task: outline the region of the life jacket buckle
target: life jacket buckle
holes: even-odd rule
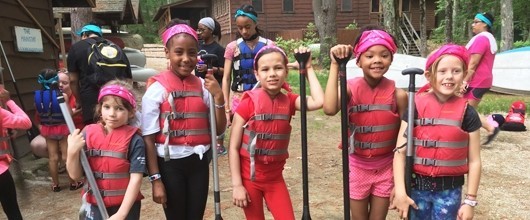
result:
[[[261,133],[263,134],[258,134],[258,137],[261,139],[265,140],[269,140],[273,138],[273,135],[271,134],[265,134]]]
[[[168,119],[172,120],[183,119],[184,117],[184,113],[182,112],[171,112],[168,117]]]
[[[179,137],[184,136],[186,135],[186,131],[184,130],[171,130],[170,132],[169,130],[169,135],[175,137]]]
[[[435,166],[436,164],[436,160],[427,158],[422,158],[421,163],[423,164],[421,165],[431,166]]]
[[[437,145],[437,141],[429,140],[423,140],[422,142],[422,146],[427,147],[436,147]]]
[[[433,125],[434,123],[434,119],[432,118],[423,118],[421,119],[420,120],[420,125]]]

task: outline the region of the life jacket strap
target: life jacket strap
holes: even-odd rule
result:
[[[189,91],[172,91],[170,93],[173,98],[173,99],[187,97],[200,97],[202,96],[201,92]]]
[[[354,141],[353,147],[356,148],[364,150],[371,149],[383,148],[391,146],[395,146],[396,140],[388,140],[390,141],[378,142],[362,142]]]
[[[110,151],[101,150],[91,149],[90,150],[86,150],[85,152],[88,157],[98,157],[100,156],[117,158],[122,159],[127,159],[126,153]]]
[[[425,158],[418,157],[414,158],[414,163],[416,164],[428,166],[438,166],[453,167],[466,165],[468,163],[467,159],[461,160],[437,160],[429,158]]]
[[[349,108],[349,113],[363,112],[381,110],[385,110],[389,111],[392,110],[392,106],[390,105],[370,105],[365,104],[361,105],[355,105]]]
[[[130,177],[130,173],[107,173],[97,172],[93,172],[95,178],[98,179],[119,179],[128,178]]]
[[[399,127],[401,125],[397,123],[395,124],[384,125],[374,126],[356,126],[352,124],[350,124],[350,130],[353,131],[357,133],[369,133],[385,131],[389,130],[393,130]]]
[[[208,117],[208,113],[192,113],[174,112],[165,112],[160,114],[160,118],[163,119],[168,118],[166,119],[173,120],[183,119],[196,118],[206,118]]]
[[[461,122],[456,120],[447,119],[429,118],[419,118],[421,119],[417,119],[414,121],[416,125],[424,126],[427,125],[443,125],[460,127],[461,126]]]
[[[258,133],[245,129],[244,133],[245,135],[254,136],[260,139],[265,140],[282,140],[289,139],[290,135],[288,134],[278,134],[262,133]]]
[[[267,121],[274,120],[290,120],[290,116],[289,115],[279,114],[260,114],[252,117],[251,120]]]
[[[416,147],[421,146],[428,148],[438,147],[451,148],[461,148],[466,147],[469,145],[468,141],[453,142],[447,141],[424,140],[419,139],[415,139],[414,142],[414,144]]]

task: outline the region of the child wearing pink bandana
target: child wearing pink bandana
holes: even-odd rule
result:
[[[402,219],[407,218],[412,220],[435,219],[473,219],[474,207],[478,204],[477,195],[481,174],[480,141],[480,128],[482,124],[479,115],[466,98],[459,96],[460,91],[467,73],[467,67],[470,63],[470,56],[465,47],[447,43],[427,57],[425,76],[429,82],[428,90],[421,89],[415,96],[414,125],[408,124],[408,116],[402,119],[394,161],[395,196],[392,202]],[[405,184],[406,138],[405,134],[408,126],[413,126],[414,148],[410,195],[407,195]],[[465,193],[462,186],[467,178],[467,183]]]
[[[214,102],[217,135],[222,134],[226,127],[225,104],[220,85],[212,74],[206,74],[204,79],[192,74],[197,64],[198,46],[199,46],[197,33],[188,24],[178,20],[173,20],[167,27],[161,36],[165,49],[165,53],[169,63],[169,68],[148,80],[146,91],[142,99],[142,132],[146,145],[146,151],[149,173],[149,178],[152,184],[153,200],[163,206],[166,219],[203,219],[208,195],[209,175],[209,163],[212,153],[209,117],[209,110],[210,102]]]
[[[328,115],[336,115],[340,109],[340,100],[338,80],[338,63],[336,58],[344,58],[353,52],[358,66],[363,72],[363,76],[347,80],[347,97],[341,97],[348,99],[349,125],[349,167],[350,207],[352,219],[385,219],[389,205],[389,198],[393,187],[392,170],[393,150],[395,146],[400,124],[400,116],[404,115],[407,104],[407,96],[404,90],[396,89],[394,80],[387,79],[384,75],[388,70],[397,49],[393,36],[383,30],[372,27],[365,27],[355,42],[354,47],[347,45],[337,45],[330,49],[331,60],[330,73],[325,92],[324,112]]]
[[[79,153],[86,153],[88,160],[107,211],[111,219],[140,219],[141,201],[144,197],[140,192],[142,178],[146,170],[145,157],[145,145],[137,127],[128,124],[135,117],[136,105],[136,99],[131,86],[127,82],[119,80],[113,80],[104,85],[99,92],[95,114],[99,119],[98,123],[85,126],[83,133],[77,128],[68,138],[68,155],[66,163],[68,173],[71,178],[78,179],[84,175],[79,158]],[[84,195],[89,205],[84,207],[85,214],[84,219],[91,220],[102,219],[97,202],[91,190],[84,189]],[[90,184],[87,189],[91,189]]]

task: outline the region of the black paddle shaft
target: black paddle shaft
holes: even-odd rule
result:
[[[302,157],[303,191],[303,209],[302,220],[311,220],[309,209],[308,179],[308,170],[307,147],[307,110],[306,89],[306,81],[305,77],[307,76],[306,62],[312,62],[309,60],[310,52],[303,53],[295,53],[295,58],[299,64],[300,82],[300,86],[301,122],[301,141]]]
[[[415,75],[422,75],[424,71],[418,68],[408,68],[402,71],[402,75],[409,75],[408,98],[408,115],[407,140],[406,160],[405,175],[405,183],[406,191],[407,195],[411,196],[412,167],[414,162],[413,130],[414,126],[414,122],[415,104],[414,100],[415,96]],[[411,214],[411,208],[409,208],[408,215],[410,218]]]
[[[347,57],[341,58],[334,57],[339,65],[340,94],[341,96],[341,133],[342,155],[343,182],[344,212],[344,220],[350,220],[350,208],[349,185],[349,163],[348,140],[348,115],[347,106],[348,102],[347,91],[346,65],[349,60],[351,56],[351,52]]]

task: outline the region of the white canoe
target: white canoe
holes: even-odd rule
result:
[[[426,58],[401,54],[395,54],[393,61],[388,71],[385,75],[388,79],[395,80],[397,88],[408,88],[409,82],[409,76],[402,75],[402,70],[409,68],[416,68],[425,69]],[[347,79],[363,76],[362,70],[356,65],[356,59],[353,59],[348,62],[347,67]],[[427,83],[427,81],[423,75],[417,75],[415,78],[415,87],[418,89]]]
[[[496,92],[517,95],[530,95],[530,47],[524,47],[502,52],[496,55],[493,70],[493,86],[491,90]]]

